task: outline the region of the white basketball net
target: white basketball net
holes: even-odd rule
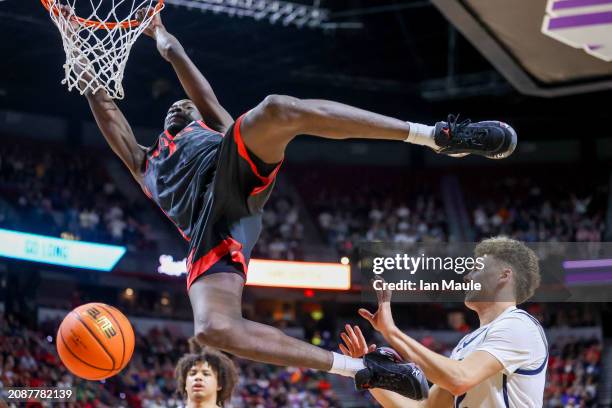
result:
[[[128,26],[133,21],[138,10],[153,8],[158,4],[158,0],[81,0],[78,9],[81,13],[84,5],[89,1],[91,10],[89,16],[81,15],[77,18],[73,15],[67,16],[57,11],[59,6],[68,6],[73,11],[78,0],[48,0],[50,17],[60,31],[66,56],[65,68],[65,79],[61,82],[67,85],[69,90],[77,88],[81,95],[88,91],[95,93],[102,89],[106,91],[111,98],[120,99],[124,97],[122,82],[125,68],[131,47],[150,22],[154,15],[164,7],[162,3],[155,10],[147,16],[141,24]],[[129,14],[118,16],[117,9],[120,5],[124,10],[129,6]]]

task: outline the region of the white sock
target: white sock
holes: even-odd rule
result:
[[[439,150],[439,148],[436,144],[434,140],[434,133],[435,127],[421,124],[417,123],[408,122],[410,127],[409,136],[405,139],[405,143],[406,142],[419,145],[427,146],[435,150]]]
[[[333,361],[332,368],[328,371],[331,373],[353,378],[357,372],[362,369],[366,368],[364,364],[362,359],[359,359],[343,355],[338,353],[332,352],[333,356]]]

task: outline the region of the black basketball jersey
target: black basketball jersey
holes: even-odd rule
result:
[[[223,135],[209,128],[201,121],[194,121],[173,137],[167,130],[160,134],[156,144],[148,149],[143,183],[145,192],[162,210],[166,215],[177,227],[185,239],[189,241],[198,217],[202,211],[205,203],[205,194],[213,180],[216,168],[215,163]]]
[[[188,272],[187,283],[188,288],[203,273],[233,272],[246,275],[251,251],[262,229],[262,210],[274,186],[274,180],[282,163],[268,166],[250,152],[242,139],[240,128],[242,116],[223,135],[209,128],[201,121],[193,122],[174,137],[166,131],[159,136],[157,144],[148,149],[142,190],[154,201],[177,227],[189,244],[187,263]]]

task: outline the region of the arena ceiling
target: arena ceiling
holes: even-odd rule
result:
[[[612,33],[612,2],[603,0],[432,0],[441,11],[471,42],[520,92],[533,95],[551,97],[590,92],[603,89],[612,89],[612,67],[609,44]]]
[[[526,129],[546,127],[546,135],[531,131],[530,137],[571,136],[574,128],[584,130],[584,123],[558,123],[557,117],[575,113],[575,106],[593,102],[592,124],[607,117],[604,101],[611,95],[606,92],[545,101],[519,94],[480,52],[454,28],[429,0],[323,0],[320,5],[330,10],[330,20],[341,28],[315,29],[288,27],[248,18],[238,18],[169,5],[163,12],[164,23],[182,42],[192,58],[214,85],[220,99],[232,114],[237,115],[253,106],[269,93],[283,93],[306,98],[311,97],[333,99],[392,115],[426,121],[437,120],[446,113],[461,111],[476,118],[503,117]],[[42,112],[69,118],[90,119],[87,104],[76,92],[68,93],[62,84],[64,55],[59,35],[38,0],[5,0],[0,3],[0,33],[4,40],[0,45],[3,57],[0,85],[0,109]],[[119,105],[134,125],[152,126],[151,117],[161,118],[170,103],[181,97],[182,93],[169,65],[158,56],[152,40],[143,37],[137,41],[128,62],[124,82],[127,97]]]

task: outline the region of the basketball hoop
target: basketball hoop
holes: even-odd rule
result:
[[[101,89],[105,90],[112,99],[120,99],[124,97],[122,81],[126,64],[132,45],[148,25],[153,17],[163,9],[165,0],[89,0],[89,6],[86,0],[40,0],[60,32],[66,56],[65,68],[65,77],[62,83],[67,85],[70,92],[75,87],[82,94],[89,91],[95,93]],[[60,11],[60,7],[66,7],[73,11],[77,10],[77,5],[81,14],[83,5],[86,9],[87,17],[82,17],[72,13],[68,15]],[[135,19],[136,12],[142,9],[151,10],[141,22]]]

